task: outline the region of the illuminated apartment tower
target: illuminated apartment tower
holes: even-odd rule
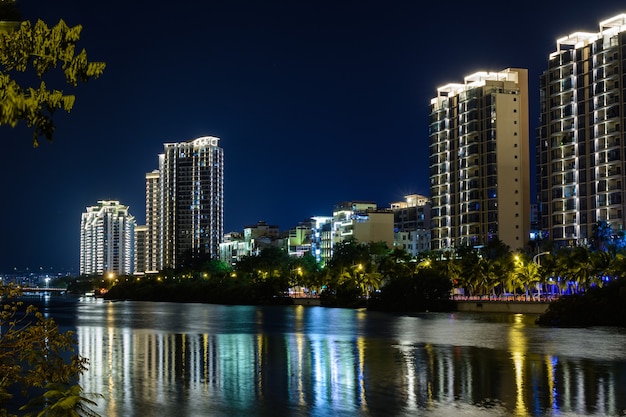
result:
[[[146,264],[147,257],[146,253],[147,231],[147,226],[143,225],[135,225],[134,232],[134,273],[142,276],[147,269]]]
[[[146,174],[146,214],[145,261],[145,272],[156,272],[160,270],[162,263],[162,252],[160,249],[160,218],[159,214],[160,200],[160,177],[158,169]]]
[[[556,41],[556,51],[550,54],[548,68],[541,76],[540,98],[541,114],[537,137],[537,165],[538,199],[541,211],[541,228],[543,237],[562,245],[585,243],[592,236],[594,223],[606,219],[615,229],[624,228],[624,164],[626,160],[624,138],[626,123],[624,111],[626,80],[626,13],[601,22],[598,34],[577,32]]]
[[[219,137],[201,137],[187,142],[164,144],[164,154],[159,155],[159,180],[160,186],[159,209],[159,243],[161,267],[182,267],[189,259],[208,258],[219,258],[219,247],[223,234],[223,149],[218,146]]]
[[[134,261],[134,235],[135,219],[128,211],[128,206],[121,205],[118,201],[99,201],[97,206],[87,207],[87,211],[81,215],[80,258],[80,265],[79,270],[81,275],[112,273],[120,275],[132,274]]]
[[[529,239],[530,219],[528,89],[528,75],[526,69],[509,68],[495,73],[480,72],[467,76],[463,84],[448,84],[437,89],[437,96],[431,100],[430,113],[430,169],[432,216],[432,249],[437,250],[463,245],[474,246],[484,245],[496,237],[513,249],[524,247]]]

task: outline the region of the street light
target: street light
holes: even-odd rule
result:
[[[549,250],[545,252],[543,252],[536,254],[533,258],[533,263],[534,263],[540,267],[541,267],[540,258],[541,256],[550,254]],[[547,283],[546,285],[546,291],[548,290]]]
[[[542,255],[546,255],[551,253],[547,251],[546,252],[542,252],[537,254],[533,257],[533,262],[538,265],[541,266],[540,259],[539,259]]]

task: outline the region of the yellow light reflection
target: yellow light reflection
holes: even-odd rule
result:
[[[524,397],[524,366],[526,357],[527,343],[524,332],[519,329],[522,325],[523,314],[516,314],[514,318],[514,323],[509,332],[509,344],[515,372],[516,398],[515,415],[520,416],[527,416],[528,412]]]
[[[263,334],[256,334],[256,352],[257,358],[256,362],[260,367],[262,369],[264,365],[264,348],[265,342]],[[263,399],[263,380],[261,372],[255,372],[255,376],[258,395],[260,399]]]
[[[556,402],[555,374],[556,370],[555,365],[557,362],[557,358],[552,356],[548,355],[545,360],[546,364],[547,376],[548,380],[549,400],[550,408],[554,410],[558,410],[558,405]]]
[[[304,393],[304,388],[303,381],[305,377],[303,373],[304,361],[303,359],[305,346],[305,341],[304,337],[302,333],[296,333],[297,359],[297,381],[298,401],[298,405],[304,406],[306,403]]]
[[[365,361],[365,339],[362,337],[358,337],[356,343],[357,343],[359,375],[358,376],[359,384],[358,388],[359,392],[360,405],[362,410],[367,411],[368,407],[367,405],[367,401],[365,383],[365,371],[364,367]]]

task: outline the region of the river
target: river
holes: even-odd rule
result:
[[[74,302],[45,308],[63,327],[76,331],[80,353],[90,359],[90,368],[79,381],[86,392],[103,394],[94,410],[103,416],[421,416],[626,416],[626,330],[613,328],[557,329],[536,326],[532,315],[474,313],[433,313],[398,315],[360,310],[296,306],[261,307],[139,302],[114,302],[82,297]]]

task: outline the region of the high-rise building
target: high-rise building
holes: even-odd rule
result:
[[[162,254],[160,240],[160,218],[159,214],[160,204],[160,177],[158,169],[145,175],[146,183],[145,198],[146,218],[145,257],[144,263],[145,267],[145,272],[158,272],[162,265]]]
[[[623,228],[625,221],[624,177],[626,121],[624,111],[626,96],[626,13],[600,22],[597,33],[576,32],[556,40],[556,50],[549,55],[548,68],[541,76],[540,93],[540,122],[537,134],[537,173],[538,201],[541,213],[541,237],[552,240],[559,245],[584,244],[592,237],[593,227],[597,221],[606,220],[616,228]]]
[[[120,275],[133,274],[134,252],[134,234],[135,220],[128,210],[128,206],[123,205],[116,201],[98,201],[98,206],[87,207],[87,211],[81,215],[80,258],[80,266],[79,270],[81,275],[113,273]]]
[[[524,247],[529,240],[530,210],[528,70],[524,69],[510,68],[499,72],[480,72],[465,77],[464,83],[443,85],[437,89],[437,96],[431,100],[430,113],[430,171],[432,214],[432,249],[437,250],[463,245],[474,247],[484,245],[496,238],[513,249]]]
[[[218,146],[219,138],[208,136],[180,143],[168,143],[164,145],[164,153],[159,156],[159,165],[158,178],[148,173],[146,180],[146,204],[153,210],[158,201],[158,213],[147,213],[146,219],[149,237],[148,248],[158,247],[158,270],[167,267],[179,267],[196,258],[219,258],[219,245],[222,240],[223,232],[223,149]],[[154,193],[158,182],[158,199]],[[157,237],[150,234],[158,229]],[[147,267],[152,268],[154,264],[150,261]]]
[[[143,275],[147,271],[146,264],[147,257],[146,252],[146,248],[147,226],[143,225],[135,225],[134,232],[134,273],[139,275]]]

